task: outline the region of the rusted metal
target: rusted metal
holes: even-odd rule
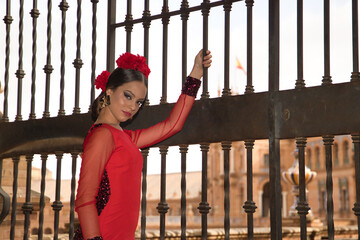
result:
[[[359,64],[359,47],[358,20],[358,0],[352,0],[352,33],[353,39],[352,37],[353,51],[353,71],[351,74],[351,81],[360,81]]]
[[[297,79],[295,84],[295,88],[300,88],[305,87],[305,81],[303,78],[303,0],[297,0]]]
[[[66,34],[66,11],[68,10],[69,6],[66,0],[62,0],[60,4],[59,3],[59,7],[61,11],[62,20],[61,25],[61,54],[60,75],[60,101],[59,99],[60,104],[59,109],[58,116],[65,116],[64,99],[65,76],[65,54]]]
[[[225,14],[225,23],[224,27],[225,31],[225,35],[224,62],[224,88],[222,92],[223,97],[224,96],[230,96],[231,94],[230,83],[229,85],[230,79],[230,74],[229,70],[230,68],[229,64],[230,46],[230,13],[232,5],[231,1],[227,0],[225,0],[223,6]]]
[[[126,40],[126,52],[131,52],[131,34],[133,29],[133,25],[132,20],[133,20],[132,13],[132,2],[131,0],[127,0],[127,13],[125,17],[125,22]]]
[[[35,99],[36,79],[36,63],[37,43],[37,18],[39,17],[40,13],[38,9],[37,8],[37,1],[35,0],[33,2],[33,8],[30,13],[30,14],[33,19],[33,26],[32,37],[33,41],[32,46],[32,72],[31,76],[32,80],[31,89],[31,108],[30,112],[29,119],[34,119],[36,118],[35,111]]]
[[[15,238],[15,232],[16,218],[17,200],[18,181],[18,174],[20,157],[18,156],[16,156],[12,158],[13,162],[13,190],[12,203],[11,220],[10,239],[10,240],[14,240]]]
[[[0,214],[0,224],[2,223],[5,218],[8,214],[10,209],[10,196],[5,192],[1,186],[2,186],[2,180],[3,164],[3,160],[1,157],[0,162],[0,196],[2,199],[2,208]]]
[[[203,0],[202,4],[201,5],[201,10],[203,17],[203,46],[202,48],[203,52],[203,56],[205,56],[208,49],[208,21],[210,10],[210,1],[208,0]],[[210,97],[209,95],[208,88],[208,72],[207,68],[203,67],[203,77],[202,82],[203,90],[201,95],[201,99],[206,99]]]
[[[145,0],[144,3],[143,19],[144,35],[144,56],[146,60],[146,63],[149,64],[149,30],[151,21],[150,20],[150,16],[151,16],[149,8],[149,0]],[[145,102],[145,106],[148,106],[150,103],[148,98],[146,98]],[[149,81],[147,81],[147,82],[147,90],[149,87],[148,88]]]
[[[186,158],[188,150],[188,145],[181,145],[179,148],[181,155],[181,240],[186,240],[186,191]]]
[[[69,229],[69,240],[72,240],[74,236],[74,227],[75,211],[74,213],[75,207],[75,194],[76,180],[77,182],[76,175],[76,171],[77,159],[79,155],[79,153],[78,151],[74,151],[71,153],[72,161],[72,169],[71,188],[70,204]]]
[[[30,214],[32,213],[33,209],[33,205],[31,201],[31,191],[32,167],[33,155],[27,155],[26,157],[27,165],[26,184],[26,197],[25,202],[22,207],[25,217],[24,226],[24,239],[28,239],[30,223]]]
[[[202,240],[206,240],[207,238],[207,215],[208,215],[211,208],[208,203],[207,200],[207,178],[208,160],[209,144],[201,144],[200,147],[202,154],[202,177],[201,190],[202,188],[201,195],[201,201],[198,208],[201,215],[201,238]]]
[[[96,72],[95,74],[96,68],[96,51],[97,31],[96,33],[97,27],[97,5],[99,1],[100,0],[91,0],[92,4],[92,50],[91,69],[91,80],[90,107],[91,105],[95,99],[95,85],[94,87]],[[109,19],[111,17],[108,17],[108,21]],[[116,48],[112,49],[115,50],[115,49]],[[108,35],[109,37],[109,32]]]
[[[61,164],[63,156],[63,152],[57,152],[55,153],[57,161],[56,174],[56,183],[55,196],[55,200],[51,206],[53,208],[54,214],[54,240],[58,240],[59,226],[59,222],[60,212],[62,209],[63,205],[61,201],[60,200],[61,178]]]
[[[322,85],[327,85],[332,84],[332,79],[330,73],[330,0],[324,0],[324,75],[322,81]]]
[[[44,216],[45,198],[45,190],[46,180],[45,182],[46,176],[46,168],[48,156],[47,154],[41,154],[42,167],[41,168],[41,176],[40,195],[40,200],[39,209],[40,207],[39,214],[39,218],[38,239],[41,240],[43,239],[43,230]]]
[[[168,151],[168,147],[164,146],[160,146],[161,162],[161,172],[160,201],[158,204],[157,208],[160,215],[160,239],[163,240],[165,239],[165,216],[168,211],[169,208],[167,203],[166,202],[166,158]]]
[[[49,118],[50,116],[49,108],[50,94],[50,77],[53,70],[53,68],[51,64],[51,27],[52,17],[51,13],[52,9],[52,0],[48,0],[47,9],[48,9],[47,20],[47,51],[46,64],[43,69],[46,75],[45,94],[45,105],[43,114],[43,118]]]
[[[83,64],[81,57],[81,5],[82,1],[81,0],[77,0],[77,29],[76,46],[77,48],[76,53],[76,57],[73,63],[73,64],[75,68],[75,105],[73,110],[73,114],[79,114],[80,112],[79,102],[80,94],[80,70]]]
[[[254,88],[252,84],[252,72],[253,74],[252,67],[252,48],[253,42],[252,37],[253,27],[253,10],[254,0],[246,0],[245,3],[246,3],[247,11],[247,84],[245,90],[245,94],[253,93],[254,92]]]
[[[162,46],[162,95],[160,100],[160,104],[164,104],[167,103],[167,82],[168,58],[168,27],[170,19],[170,17],[168,14],[169,12],[168,1],[166,0],[163,1],[162,14],[161,12],[162,18],[163,29]]]
[[[109,72],[110,72],[114,69],[115,63],[115,41],[116,37],[114,23],[115,25],[116,17],[116,0],[108,0],[108,7],[107,14],[108,12],[107,19],[107,50],[106,67]]]
[[[225,239],[228,240],[230,239],[230,173],[229,175],[230,169],[230,156],[231,142],[225,141],[221,143],[224,156],[224,166],[223,164],[224,170],[224,219],[224,223]]]

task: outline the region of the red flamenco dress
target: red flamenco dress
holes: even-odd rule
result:
[[[92,126],[84,140],[83,149],[82,162],[75,205],[75,210],[78,214],[81,228],[76,231],[74,239],[135,240],[135,232],[138,222],[140,203],[141,175],[143,164],[143,160],[139,148],[143,148],[148,147],[169,137],[181,130],[190,111],[195,100],[196,93],[200,85],[200,81],[189,77],[177,102],[166,120],[146,129],[131,131],[133,130],[123,130],[123,131],[106,124],[97,124]]]

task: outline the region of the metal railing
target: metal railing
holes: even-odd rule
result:
[[[160,104],[150,106],[149,102],[128,128],[144,128],[162,120],[168,115],[173,104],[167,104],[169,39],[168,27],[170,19],[180,15],[182,24],[181,63],[182,83],[186,80],[189,37],[187,33],[190,14],[202,13],[202,47],[205,52],[209,47],[209,17],[213,8],[224,7],[224,72],[222,97],[210,98],[208,69],[204,69],[201,99],[196,102],[181,133],[154,146],[160,147],[161,163],[161,195],[157,209],[160,216],[160,238],[165,239],[166,224],[165,220],[168,209],[166,198],[166,159],[169,146],[179,146],[181,155],[181,239],[186,239],[186,161],[189,144],[200,144],[202,156],[202,182],[201,201],[198,208],[201,215],[202,239],[208,239],[208,217],[211,207],[208,202],[207,189],[208,156],[210,143],[221,142],[224,158],[224,239],[230,239],[230,208],[229,187],[230,151],[233,141],[244,141],[246,150],[247,184],[247,197],[243,207],[247,215],[247,239],[254,239],[254,213],[257,207],[253,197],[253,155],[254,141],[258,139],[269,139],[270,215],[271,239],[283,239],[281,205],[280,165],[280,139],[294,138],[299,152],[300,180],[300,199],[297,209],[300,216],[301,239],[308,239],[306,217],[309,210],[305,189],[305,149],[308,137],[322,136],[326,152],[327,228],[327,239],[334,239],[332,163],[332,144],[335,135],[351,134],[354,146],[356,190],[356,201],[353,210],[357,218],[359,235],[360,223],[360,130],[358,122],[360,118],[360,76],[358,66],[358,0],[352,0],[352,20],[353,68],[350,81],[339,84],[332,84],[330,72],[330,0],[324,0],[324,75],[321,86],[306,88],[303,73],[304,64],[303,55],[303,0],[297,0],[297,77],[294,89],[283,91],[279,89],[280,47],[280,0],[268,0],[269,23],[269,75],[267,92],[255,93],[253,83],[253,9],[256,4],[253,0],[242,1],[236,0],[212,1],[204,0],[198,5],[190,6],[187,0],[182,1],[179,9],[170,12],[168,1],[164,0],[160,14],[151,15],[149,0],[144,0],[144,9],[141,18],[132,18],[132,0],[126,0],[126,13],[124,22],[116,22],[118,0],[107,0],[107,71],[114,70],[117,28],[125,28],[126,41],[120,43],[129,53],[135,40],[132,36],[133,26],[143,24],[143,55],[149,60],[151,22],[162,21],[162,66],[161,70],[162,90]],[[82,149],[82,141],[91,124],[89,113],[80,113],[80,86],[83,63],[82,55],[82,24],[83,2],[78,0],[76,6],[76,41],[72,43],[67,36],[66,29],[69,25],[66,18],[69,5],[66,0],[61,0],[59,6],[61,17],[60,46],[53,46],[54,36],[52,0],[47,0],[46,12],[46,46],[39,46],[37,37],[39,33],[37,23],[39,16],[38,1],[34,0],[30,12],[32,23],[30,110],[29,118],[25,121],[22,116],[23,104],[23,81],[25,76],[24,65],[24,16],[25,3],[19,0],[19,15],[9,7],[14,1],[7,0],[4,21],[6,27],[5,42],[4,95],[3,116],[0,125],[0,184],[4,159],[11,158],[13,162],[12,198],[0,187],[0,194],[3,200],[0,222],[10,215],[10,239],[16,239],[18,174],[20,158],[25,155],[27,161],[26,184],[26,196],[22,208],[25,216],[23,239],[29,239],[30,215],[34,208],[31,198],[31,169],[34,154],[40,154],[42,160],[38,239],[43,239],[46,173],[48,155],[55,154],[57,163],[56,182],[56,196],[52,206],[54,213],[54,239],[58,239],[59,229],[59,214],[64,206],[60,200],[61,168],[64,153],[71,153],[72,160],[71,204],[69,238],[73,238],[75,216],[74,211],[76,160]],[[247,47],[247,80],[244,95],[232,95],[230,87],[230,13],[234,4],[242,4],[247,13],[246,31]],[[91,103],[95,97],[94,81],[97,69],[97,47],[106,45],[97,41],[99,6],[104,7],[106,3],[92,0],[90,6],[92,10],[91,21],[91,56],[83,62],[91,62],[89,80],[85,85],[90,86],[89,97],[82,98]],[[148,149],[142,149],[144,162],[142,184],[141,219],[141,239],[146,239],[146,194]],[[60,69],[59,107],[57,116],[51,117],[50,102],[53,96],[50,92],[50,86],[54,77],[53,72],[56,67]],[[66,77],[68,45],[76,44],[74,62],[75,77],[72,81]],[[44,89],[37,88],[40,77],[37,65],[39,47],[46,52]],[[74,84],[74,107],[71,115],[65,115],[66,94],[65,83]],[[38,106],[35,89],[44,92],[44,109],[42,118],[37,118],[35,107]],[[17,110],[14,122],[9,120],[10,97],[17,93]],[[13,52],[11,45],[14,40],[12,33],[14,20],[18,21],[18,56]],[[12,63],[17,60],[18,64],[16,72],[17,88],[10,94]],[[55,67],[52,62],[52,49],[60,47],[60,63]]]

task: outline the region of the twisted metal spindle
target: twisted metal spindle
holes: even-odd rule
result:
[[[52,17],[51,13],[52,9],[52,0],[48,0],[48,5],[47,24],[47,51],[46,64],[43,69],[46,75],[45,97],[45,108],[43,114],[43,118],[49,118],[50,116],[49,108],[50,94],[50,77],[53,70],[53,68],[51,64],[51,27]]]
[[[62,0],[62,1],[59,5],[59,7],[62,13],[61,35],[61,57],[60,76],[60,105],[59,109],[58,116],[63,116],[65,115],[64,102],[64,98],[65,72],[65,45],[66,21],[66,11],[68,10],[69,6],[66,0]]]
[[[97,35],[96,31],[97,25],[97,15],[96,17],[97,11],[97,5],[99,1],[100,0],[91,0],[92,4],[92,52],[91,71],[91,92],[90,105],[89,110],[91,110],[91,106],[95,98],[95,89],[94,85],[95,81],[96,59],[96,45]]]
[[[13,20],[11,14],[11,0],[7,0],[6,3],[6,15],[3,20],[6,25],[6,37],[5,58],[5,63],[4,84],[4,104],[2,121],[7,122],[9,121],[8,114],[8,89],[9,73],[10,53],[10,27]]]
[[[27,164],[27,168],[26,187],[26,202],[23,204],[22,209],[25,215],[24,230],[24,239],[26,240],[28,239],[28,235],[30,224],[30,214],[32,213],[33,209],[33,205],[31,201],[31,179],[32,167],[33,155],[28,155],[26,156]]]
[[[33,0],[33,8],[30,13],[30,14],[33,19],[33,27],[32,36],[33,40],[32,49],[32,75],[31,94],[31,109],[29,117],[29,119],[34,119],[36,118],[35,111],[35,99],[36,83],[35,85],[36,79],[36,62],[37,44],[36,46],[37,40],[37,18],[39,17],[40,13],[38,9],[37,8],[37,0]]]
[[[25,74],[24,70],[23,69],[23,20],[24,0],[20,0],[19,19],[19,48],[18,52],[19,54],[18,69],[16,72],[16,76],[18,79],[18,87],[17,110],[17,114],[15,118],[15,121],[21,121],[22,119],[21,111],[22,101],[22,79],[24,78]]]
[[[210,1],[208,0],[204,0],[201,5],[201,10],[203,17],[203,56],[205,56],[208,49],[208,19],[210,11]],[[207,68],[203,68],[203,91],[201,97],[201,99],[205,99],[210,97],[208,90],[208,70]]]
[[[127,0],[127,13],[125,18],[125,22],[126,38],[126,52],[131,52],[131,34],[133,29],[133,25],[132,20],[133,20],[132,11],[132,2],[131,0]]]
[[[150,17],[151,16],[149,8],[149,0],[145,0],[144,3],[143,19],[144,37],[144,56],[146,59],[147,65],[149,62],[149,30],[151,22]],[[147,97],[145,101],[145,106],[149,106],[150,104],[149,100]],[[149,83],[147,81],[147,89]]]
[[[82,2],[81,0],[77,0],[77,33],[76,44],[77,46],[76,57],[73,63],[74,66],[76,70],[75,75],[75,105],[73,110],[73,114],[79,114],[80,112],[79,102],[80,94],[80,70],[83,64],[81,57],[81,6]]]
[[[187,24],[189,17],[189,5],[187,0],[183,0],[181,4],[181,8],[180,9],[181,13],[182,27],[182,86],[184,85],[187,77],[187,36],[188,38],[187,29]]]
[[[3,164],[3,158],[0,158],[0,195],[2,198],[2,208],[0,214],[0,224],[2,223],[5,218],[8,214],[10,209],[10,196],[3,190],[1,186],[2,186],[2,182]]]
[[[168,0],[164,0],[161,14],[162,14],[163,34],[163,44],[162,65],[162,95],[160,100],[160,104],[164,104],[167,103],[167,69],[168,41],[168,26],[170,19],[168,4]]]

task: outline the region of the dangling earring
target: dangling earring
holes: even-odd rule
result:
[[[110,105],[110,97],[109,95],[105,95],[101,98],[100,103],[101,103],[100,108],[101,109],[109,105]]]

